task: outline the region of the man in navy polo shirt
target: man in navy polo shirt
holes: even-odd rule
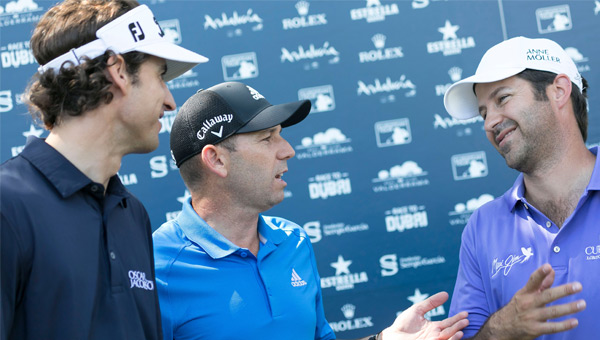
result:
[[[45,139],[29,138],[23,152],[0,166],[1,284],[1,312],[0,339],[41,339],[156,340],[162,338],[160,316],[155,282],[150,221],[142,204],[126,190],[117,175],[123,155],[150,152],[158,146],[159,119],[166,110],[174,110],[175,102],[165,83],[207,59],[168,42],[149,8],[134,1],[69,0],[50,9],[40,20],[31,39],[32,53],[41,65],[26,96],[35,117],[42,121],[51,134]]]
[[[486,134],[491,143],[505,159],[508,166],[521,172],[514,184],[504,195],[486,204],[473,213],[463,233],[458,274],[449,314],[468,310],[470,323],[464,335],[476,339],[598,339],[600,332],[600,323],[596,320],[600,310],[597,285],[600,280],[600,160],[597,146],[588,150],[585,143],[587,136],[587,82],[580,75],[574,62],[558,44],[550,40],[517,37],[505,41],[489,49],[482,58],[475,75],[453,84],[445,94],[445,106],[449,113],[458,120],[482,115]]]
[[[216,85],[193,95],[180,109],[171,129],[171,151],[192,198],[184,203],[182,212],[177,218],[162,225],[153,235],[155,250],[157,285],[160,300],[165,340],[180,339],[334,339],[335,335],[325,318],[319,276],[311,243],[301,227],[287,219],[260,215],[283,200],[286,183],[282,178],[287,171],[287,160],[294,156],[294,150],[280,134],[282,129],[302,121],[310,111],[310,101],[272,105],[256,90],[241,83],[229,82]],[[462,335],[461,329],[467,324],[466,313],[438,322],[429,322],[423,317],[426,312],[443,304],[449,296],[445,293],[439,293],[405,311],[392,326],[382,332],[383,339],[459,339]]]

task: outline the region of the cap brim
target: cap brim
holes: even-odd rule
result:
[[[208,61],[208,58],[179,46],[169,42],[159,43],[154,42],[154,43],[136,48],[137,51],[149,54],[166,60],[167,64],[167,71],[163,78],[165,81],[169,81],[181,75],[197,65]]]
[[[269,106],[258,114],[251,120],[236,132],[239,133],[243,133],[263,130],[280,124],[283,128],[291,126],[300,122],[309,114],[311,108],[311,104],[310,100],[304,100],[295,102]]]
[[[485,74],[477,74],[454,83],[446,92],[444,96],[444,105],[448,113],[453,117],[457,119],[468,119],[479,115],[478,101],[473,89],[473,85],[479,83],[488,83],[502,80],[522,72],[526,68],[499,68]]]

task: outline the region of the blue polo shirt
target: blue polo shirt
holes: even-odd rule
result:
[[[159,306],[154,280],[151,228],[148,216],[142,204],[125,189],[116,175],[111,178],[105,196],[102,184],[94,183],[58,152],[43,140],[31,137],[21,154],[0,165],[1,289],[1,339],[36,340],[43,339],[156,340],[161,338]]]
[[[469,325],[464,329],[465,337],[472,337],[492,314],[507,304],[515,293],[525,285],[532,272],[545,263],[551,264],[556,273],[553,287],[575,281],[582,282],[583,289],[581,293],[558,300],[557,304],[586,299],[587,309],[574,315],[579,321],[579,326],[570,331],[538,337],[545,340],[597,339],[600,333],[600,324],[597,320],[600,310],[600,295],[598,287],[600,280],[600,159],[597,155],[598,147],[590,149],[596,156],[596,162],[591,179],[572,215],[567,218],[560,229],[538,210],[527,202],[524,196],[523,175],[519,176],[512,188],[501,197],[484,205],[474,212],[463,232],[458,274],[450,309],[450,316],[464,310],[469,312]],[[574,316],[569,316],[557,320],[563,320]]]
[[[247,249],[236,246],[216,231],[198,216],[188,200],[183,206],[183,211],[177,218],[164,224],[153,233],[155,251],[157,283],[163,322],[164,339],[218,339],[222,340],[257,339],[335,339],[334,334],[324,316],[319,276],[311,243],[302,228],[290,221],[275,217],[259,216],[258,229],[260,236],[260,249],[256,257]]]

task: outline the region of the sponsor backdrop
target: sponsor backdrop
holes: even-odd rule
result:
[[[283,132],[297,154],[289,163],[284,202],[267,213],[289,218],[305,228],[315,248],[328,319],[340,338],[360,337],[380,330],[392,322],[397,314],[441,289],[451,292],[456,274],[461,233],[473,209],[507,191],[516,177],[485,138],[481,118],[458,122],[447,115],[443,105],[443,93],[451,83],[472,74],[485,50],[504,39],[520,35],[553,39],[565,47],[590,85],[590,123],[588,145],[596,145],[600,139],[600,64],[597,59],[600,54],[600,1],[450,1],[437,0],[389,1],[202,1],[146,0],[166,34],[176,43],[203,54],[212,60],[167,83],[180,107],[196,90],[224,81],[241,81],[255,88],[274,104],[308,98],[313,104],[312,112],[304,122]],[[33,123],[20,96],[37,67],[28,45],[33,26],[53,2],[36,0],[0,1],[1,63],[0,106],[1,128],[1,162],[20,153],[28,135],[45,136],[49,133]],[[170,156],[169,135],[176,109],[163,117],[159,148],[151,154],[126,156],[121,167],[120,178],[147,206],[154,228],[176,216],[188,195]],[[448,316],[448,302],[427,315],[435,321]]]

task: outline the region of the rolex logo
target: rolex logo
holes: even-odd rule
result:
[[[462,74],[462,69],[456,66],[449,69],[448,73],[450,77],[453,82],[457,82],[457,81],[461,80]]]
[[[345,304],[341,309],[344,315],[347,319],[351,319],[354,317],[356,308],[354,305],[350,304]]]
[[[382,34],[375,34],[371,39],[377,49],[381,49],[385,47],[385,44],[386,36]]]
[[[302,16],[306,16],[308,13],[310,4],[306,1],[298,1],[295,6],[299,15]]]

